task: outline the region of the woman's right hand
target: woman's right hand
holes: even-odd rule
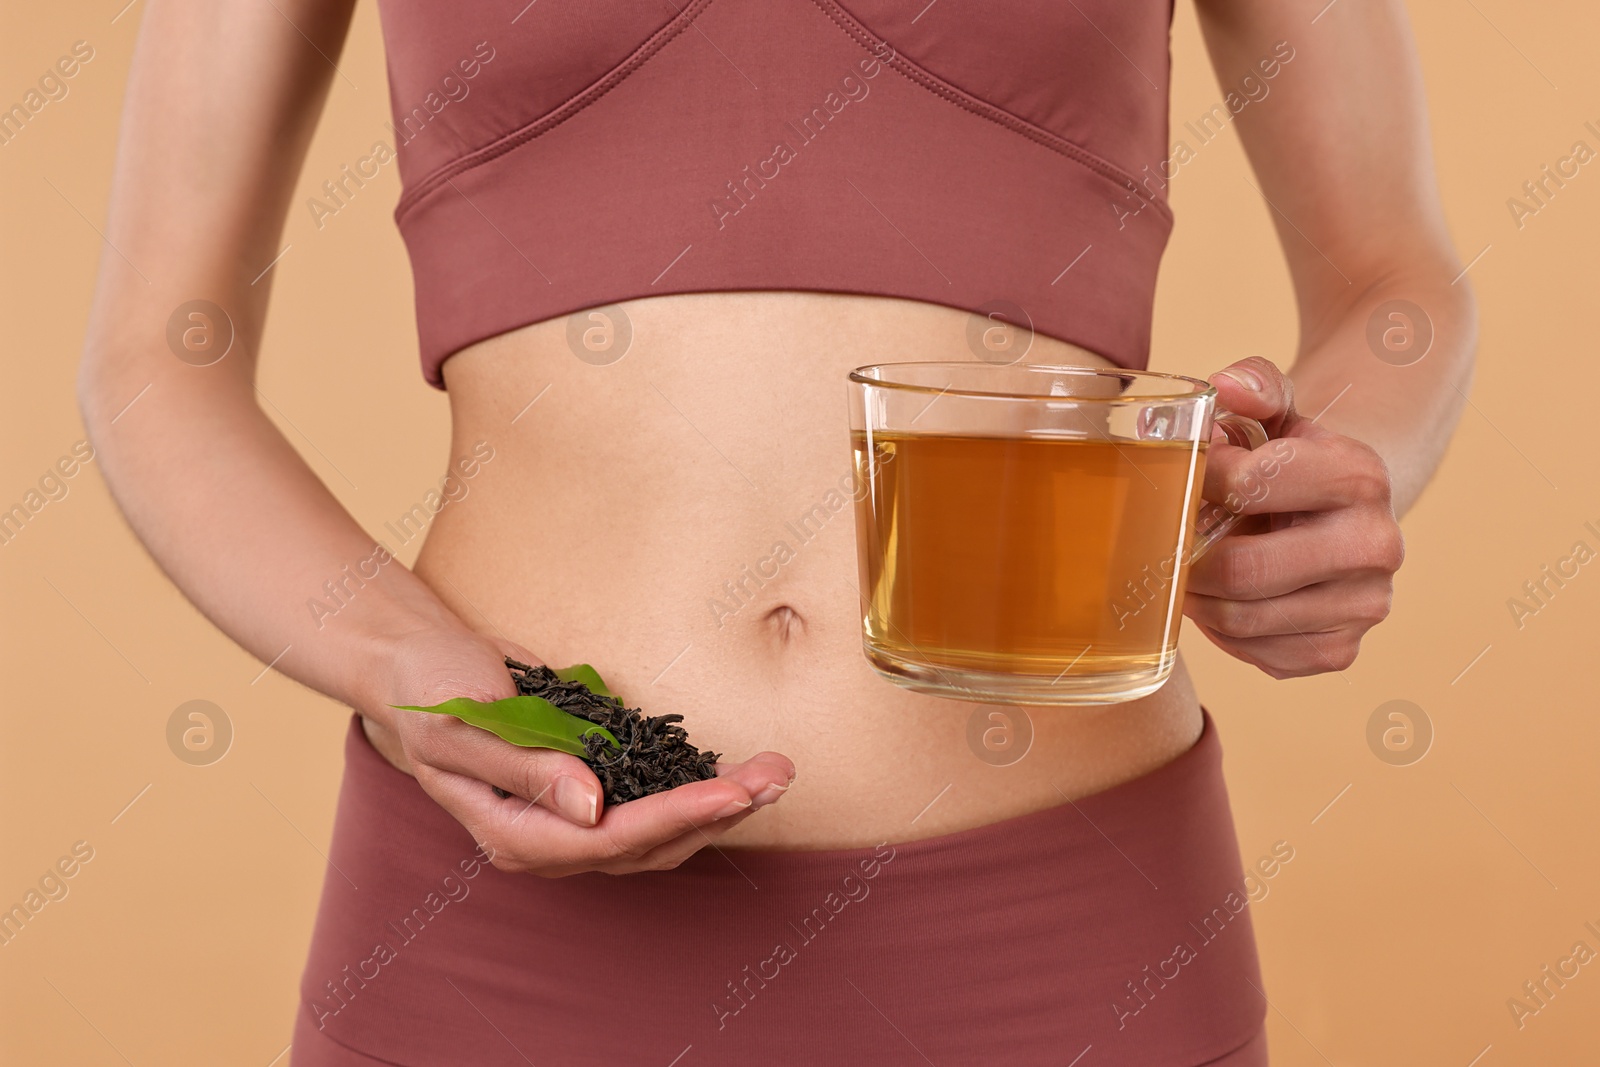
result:
[[[470,832],[498,869],[557,877],[587,871],[619,873],[671,869],[736,826],[758,808],[779,800],[795,776],[794,764],[782,755],[766,751],[738,764],[717,763],[717,776],[606,809],[599,780],[580,758],[553,750],[522,748],[451,716],[399,710],[391,705],[430,706],[458,696],[487,702],[517,695],[504,656],[532,664],[541,662],[521,646],[455,628],[426,630],[397,639],[385,660],[394,666],[375,695],[357,702],[368,739],[394,766],[415,776],[424,790]],[[493,786],[512,795],[499,797]]]

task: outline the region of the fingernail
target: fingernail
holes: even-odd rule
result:
[[[563,776],[557,780],[554,789],[554,799],[557,807],[564,816],[579,825],[592,826],[596,824],[597,797],[593,788],[572,778]]]
[[[732,801],[727,805],[716,813],[714,819],[721,819],[730,817],[752,807],[752,801]]]
[[[1264,388],[1264,384],[1259,376],[1255,372],[1245,368],[1231,368],[1217,373],[1235,381],[1242,387],[1250,391],[1259,392]]]
[[[757,808],[773,803],[783,795],[789,787],[787,784],[781,785],[773,782],[753,796],[753,804]]]

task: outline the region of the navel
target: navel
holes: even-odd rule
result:
[[[803,635],[806,625],[803,616],[790,605],[781,603],[766,613],[764,617],[772,632],[780,641],[786,643]]]

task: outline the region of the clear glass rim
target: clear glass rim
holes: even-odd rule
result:
[[[859,366],[848,373],[850,383],[935,396],[960,396],[1060,403],[1138,404],[1157,401],[1200,400],[1218,395],[1215,387],[1201,379],[1178,374],[1121,368],[1042,363],[987,364],[981,361],[965,360],[928,360],[883,362]],[[888,380],[868,376],[867,372],[897,368],[966,368],[989,366],[997,370],[1025,369],[1041,372],[1100,377],[1136,378],[1185,383],[1195,388],[1183,392],[1153,393],[1134,396],[1054,396],[1046,394],[1028,394],[1005,390],[941,387]]]

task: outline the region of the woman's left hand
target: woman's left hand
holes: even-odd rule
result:
[[[1263,532],[1238,532],[1226,537],[1191,568],[1183,611],[1219,648],[1279,679],[1343,670],[1353,663],[1365,632],[1389,614],[1393,579],[1404,557],[1403,539],[1392,508],[1389,472],[1380,454],[1366,444],[1323,427],[1294,410],[1293,383],[1267,358],[1249,357],[1210,377],[1225,409],[1260,421],[1274,440],[1251,452],[1214,440],[1207,454],[1204,497],[1244,514],[1272,517],[1256,524]]]

